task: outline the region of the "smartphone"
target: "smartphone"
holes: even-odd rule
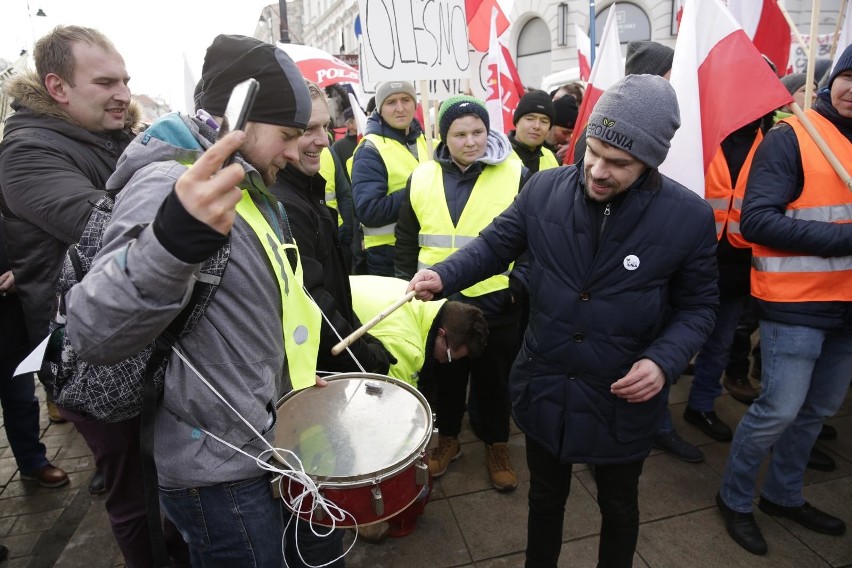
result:
[[[233,89],[230,95],[219,131],[218,139],[220,139],[230,132],[236,130],[244,130],[254,103],[259,87],[259,81],[251,78],[236,85]],[[235,152],[224,162],[223,167],[230,165],[235,160]]]

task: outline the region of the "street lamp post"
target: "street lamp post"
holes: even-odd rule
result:
[[[280,30],[280,41],[283,43],[290,43],[290,38],[288,26],[287,11],[286,0],[279,0]]]

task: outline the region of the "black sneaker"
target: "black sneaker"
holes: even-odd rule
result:
[[[668,432],[657,432],[653,441],[653,447],[661,450],[683,461],[690,463],[699,463],[704,461],[705,457],[702,451],[695,446],[683,440],[675,430]]]
[[[761,510],[769,515],[785,517],[792,520],[804,527],[819,533],[838,536],[844,534],[846,530],[846,525],[844,521],[820,510],[806,502],[802,505],[797,507],[787,507],[776,504],[761,496],[758,505]]]
[[[832,457],[818,449],[815,445],[811,450],[807,464],[807,468],[818,471],[829,472],[836,470],[837,466],[835,461]]]
[[[820,432],[818,436],[818,440],[835,440],[838,436],[836,428],[828,424],[823,424]]]
[[[708,436],[718,441],[726,442],[732,439],[732,429],[719,419],[714,411],[697,411],[687,406],[684,412],[683,417],[686,422],[697,427]]]

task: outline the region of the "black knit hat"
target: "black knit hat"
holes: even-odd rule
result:
[[[249,78],[255,78],[259,83],[259,90],[252,110],[249,116],[249,121],[304,129],[309,122],[312,110],[312,102],[303,78],[294,62],[284,51],[272,45],[250,37],[235,35],[218,35],[207,50],[202,71],[202,77],[196,88],[197,105],[214,116],[223,116],[233,86]]]
[[[527,114],[538,113],[547,116],[550,122],[554,123],[555,113],[552,99],[546,92],[539,90],[535,90],[526,93],[520,99],[513,116],[513,124],[516,126],[520,118]]]
[[[574,129],[578,114],[578,107],[576,101],[572,95],[565,95],[553,102],[555,114],[553,125],[571,129]]]
[[[652,41],[631,41],[628,45],[626,57],[625,70],[625,75],[636,74],[649,74],[662,76],[671,70],[673,61],[674,50],[662,44]]]
[[[480,100],[474,97],[466,95],[458,95],[447,98],[441,105],[439,109],[438,116],[439,129],[441,140],[446,140],[448,131],[453,121],[467,115],[476,115],[484,122],[486,129],[490,128],[490,122],[488,113],[484,103]]]
[[[829,77],[826,85],[830,89],[833,82],[839,74],[852,68],[852,44],[847,46],[841,55],[833,69]]]

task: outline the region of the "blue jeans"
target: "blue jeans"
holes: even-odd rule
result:
[[[189,546],[192,566],[210,568],[278,568],[284,566],[283,542],[286,522],[284,507],[281,501],[273,496],[269,476],[263,475],[252,479],[194,488],[160,489],[160,499],[163,510],[174,523]],[[314,565],[322,564],[337,557],[342,550],[342,530],[325,539],[319,539],[313,535],[304,522],[299,522],[299,547],[306,560]],[[287,560],[290,568],[302,568],[303,564],[287,550]],[[320,527],[317,531],[324,535],[328,529]],[[341,561],[334,564],[335,568],[344,566]],[[294,519],[290,525],[291,529],[296,527]]]
[[[774,503],[788,507],[801,506],[805,501],[802,492],[804,473],[810,453],[824,420],[836,413],[844,400],[852,378],[852,332],[830,331],[760,320],[760,331],[762,366],[762,387],[760,396],[750,407],[737,428],[731,447],[720,490],[721,499],[733,510],[744,513],[752,510],[758,469],[770,449],[773,455],[760,493]]]
[[[703,412],[714,411],[714,400],[722,393],[721,376],[728,364],[732,342],[748,296],[722,296],[715,324],[711,333],[700,350],[695,360],[695,372],[688,399],[688,407],[694,410]]]

